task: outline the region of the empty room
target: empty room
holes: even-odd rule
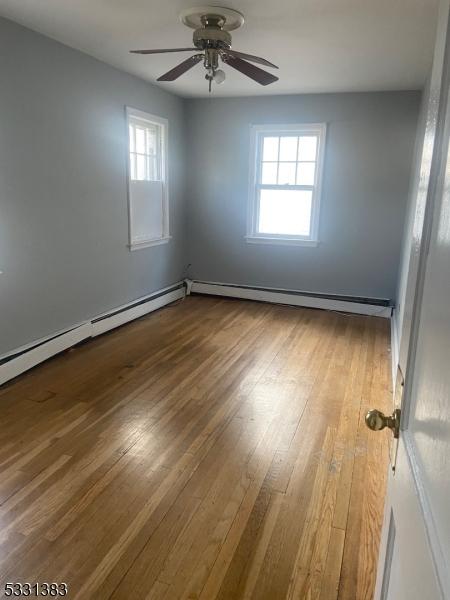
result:
[[[201,6],[182,0],[0,0],[0,597],[66,597],[72,600],[450,600],[450,0],[244,0]]]

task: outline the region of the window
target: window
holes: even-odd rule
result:
[[[135,109],[126,108],[127,118],[129,149],[128,154],[128,190],[129,212],[129,248],[134,250],[168,242],[169,240],[167,159],[167,137],[168,123],[166,119],[154,116]]]
[[[318,224],[321,180],[325,140],[325,124],[310,124],[306,125],[271,126],[263,125],[252,126],[252,144],[247,241],[251,242],[308,245],[316,245],[318,240]]]

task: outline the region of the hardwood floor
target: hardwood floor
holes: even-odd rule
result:
[[[217,298],[192,297],[82,345],[46,363],[4,387],[0,393],[0,503],[0,590],[6,582],[68,582],[70,599],[268,599],[370,600],[373,593],[388,457],[388,433],[372,433],[364,426],[364,414],[369,407],[385,408],[389,397],[388,320]]]

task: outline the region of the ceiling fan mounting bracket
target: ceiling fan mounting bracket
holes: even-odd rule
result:
[[[216,6],[198,6],[181,11],[179,16],[181,21],[187,26],[193,29],[203,28],[213,26],[225,31],[231,31],[241,27],[244,23],[244,16],[238,11],[224,7]]]

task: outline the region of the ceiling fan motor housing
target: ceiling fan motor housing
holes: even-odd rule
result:
[[[211,48],[229,48],[231,45],[231,36],[229,32],[224,30],[217,26],[207,26],[195,30],[193,34],[193,42],[196,47],[200,49]]]

